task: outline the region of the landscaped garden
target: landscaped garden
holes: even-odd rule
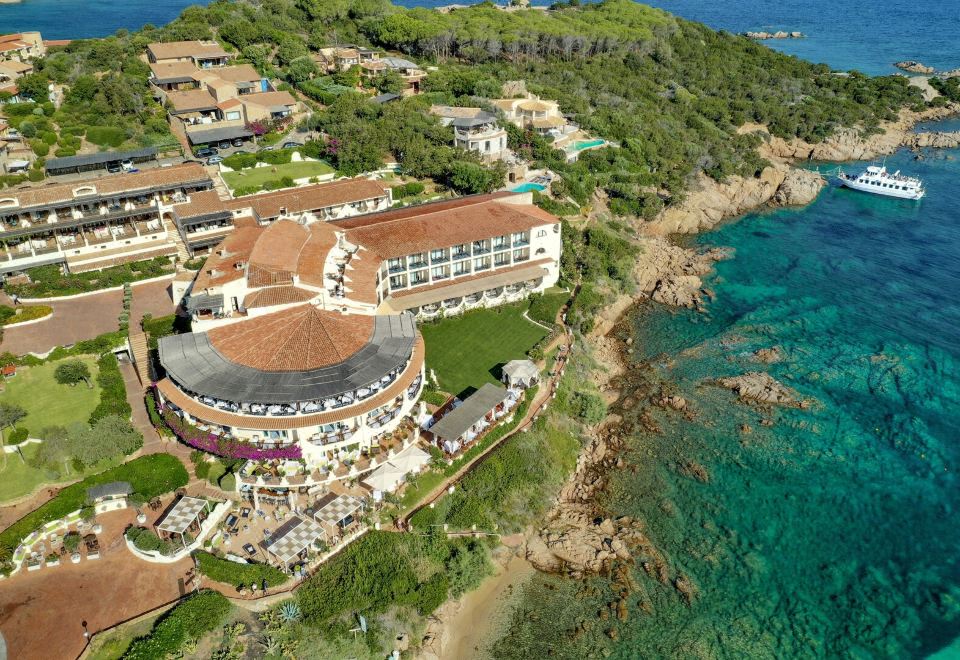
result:
[[[5,287],[8,293],[16,294],[23,298],[39,298],[74,295],[123,285],[129,283],[161,276],[169,273],[173,269],[168,257],[157,257],[153,259],[115,266],[98,271],[64,274],[60,265],[48,265],[26,270],[31,282],[21,284],[10,283]]]
[[[35,366],[18,368],[17,375],[4,381],[4,388],[0,396],[0,403],[21,406],[28,414],[16,424],[38,432],[41,427],[56,426],[65,426],[78,422],[86,422],[100,401],[100,388],[96,381],[98,373],[97,360],[90,355],[54,361]],[[76,360],[87,366],[90,374],[90,386],[82,382],[72,386],[58,383],[55,377],[56,370],[61,365]],[[0,488],[4,487],[0,477]]]
[[[265,188],[269,189],[268,184],[278,183],[274,188],[287,187],[279,184],[283,183],[285,179],[289,179],[289,185],[293,185],[293,181],[297,179],[312,178],[330,174],[334,172],[333,168],[325,162],[319,161],[300,161],[223,173],[223,179],[231,189],[239,193],[251,194]]]
[[[529,351],[549,333],[546,329],[522,316],[529,306],[528,301],[494,308],[468,311],[462,315],[422,324],[420,328],[426,344],[427,369],[435,371],[440,388],[453,394],[459,394],[468,388],[478,388],[487,382],[498,383],[499,366],[513,359],[525,359]]]

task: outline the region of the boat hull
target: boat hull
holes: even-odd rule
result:
[[[879,188],[876,186],[860,183],[855,180],[844,178],[839,179],[841,185],[855,190],[876,195],[892,197],[901,199],[916,200],[922,199],[925,193],[923,189],[917,190],[899,190],[888,188]]]

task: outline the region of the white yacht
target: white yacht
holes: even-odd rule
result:
[[[868,166],[864,172],[856,175],[849,175],[840,170],[838,175],[841,185],[857,190],[870,193],[912,200],[920,200],[925,194],[925,190],[920,179],[903,175],[898,171],[890,173],[882,166]]]

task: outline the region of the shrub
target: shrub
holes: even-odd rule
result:
[[[281,585],[288,581],[289,577],[282,571],[270,565],[261,563],[252,563],[242,564],[225,559],[204,551],[197,551],[192,555],[200,573],[214,581],[236,586],[254,584],[261,587],[265,581],[268,587],[273,587]]]
[[[176,551],[177,547],[174,543],[161,538],[152,530],[141,527],[130,527],[126,533],[126,538],[130,540],[134,545],[138,549],[145,552],[156,552],[168,556],[172,554]]]
[[[12,445],[17,445],[26,441],[29,437],[29,433],[27,429],[23,427],[17,427],[12,430],[8,439],[8,443]]]
[[[43,171],[39,170],[30,170],[27,175],[28,180],[32,182],[37,182],[41,181],[45,178]]]
[[[72,148],[63,147],[56,150],[54,154],[57,157],[67,157],[76,155],[76,150]]]
[[[198,639],[203,635],[219,628],[231,608],[230,602],[221,593],[205,590],[187,597],[160,619],[148,635],[135,639],[122,657],[127,660],[159,660],[182,652],[185,642]]]
[[[57,134],[52,131],[44,131],[40,137],[44,143],[51,146],[57,143]]]
[[[76,532],[70,532],[65,535],[62,542],[64,547],[71,553],[75,552],[78,549],[81,542],[81,536]]]
[[[221,477],[218,484],[221,490],[228,492],[232,492],[236,491],[236,477],[234,473],[228,472]]]
[[[102,147],[119,147],[127,138],[126,132],[123,128],[108,126],[92,126],[87,129],[86,134],[87,140]]]
[[[115,266],[99,271],[64,274],[60,265],[39,266],[26,271],[30,279],[30,283],[8,285],[7,290],[22,297],[33,298],[72,295],[114,287],[127,283],[160,276],[168,272],[170,262],[168,257],[158,257],[153,259]]]
[[[434,575],[428,580],[417,588],[415,595],[414,604],[421,615],[428,615],[441,605],[445,601],[447,597],[449,582],[446,575],[441,572]]]
[[[194,471],[197,478],[202,480],[206,479],[210,472],[211,466],[209,462],[205,461],[201,461],[194,465]]]
[[[35,154],[39,157],[44,157],[48,155],[50,150],[50,146],[45,143],[42,140],[34,139],[29,142],[31,147]]]
[[[394,187],[392,190],[393,198],[398,199],[418,195],[424,192],[425,188],[424,184],[414,181]]]
[[[132,412],[131,407],[127,401],[125,383],[121,374],[116,356],[111,352],[104,354],[98,361],[98,370],[97,381],[101,388],[100,401],[90,416],[89,422],[92,426],[99,420],[109,415],[115,415],[128,420]]]
[[[82,360],[77,359],[66,361],[58,365],[55,370],[54,375],[56,382],[60,384],[75,385],[81,381],[89,383],[90,371],[87,365]]]

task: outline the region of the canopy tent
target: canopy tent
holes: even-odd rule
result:
[[[325,536],[325,532],[316,522],[296,516],[292,516],[286,521],[263,543],[268,552],[285,565],[297,557],[317,540]]]
[[[348,495],[338,495],[334,493],[328,493],[316,503],[313,515],[314,519],[332,529],[338,526],[357,511],[363,507],[363,501],[358,498]]]
[[[181,536],[181,541],[185,543],[184,536],[195,524],[199,527],[203,514],[208,510],[208,502],[204,499],[185,496],[178,501],[156,525],[158,532],[164,532],[168,535],[177,534]]]
[[[503,366],[502,371],[502,381],[509,386],[517,386],[525,388],[530,387],[538,382],[540,377],[540,373],[535,363],[529,360],[512,360]]]
[[[414,473],[418,473],[424,466],[428,464],[431,458],[430,454],[416,446],[412,445],[398,453],[397,455],[390,459],[390,463],[402,470],[405,474]]]
[[[363,483],[373,490],[383,492],[392,492],[403,482],[406,474],[404,470],[390,462],[388,462],[379,467],[363,479]]]

